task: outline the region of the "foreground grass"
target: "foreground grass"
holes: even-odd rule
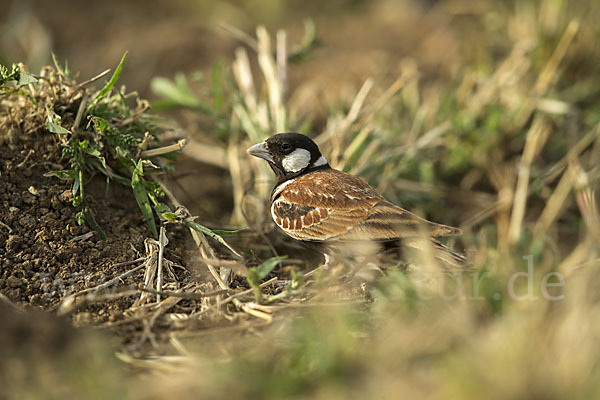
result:
[[[343,109],[331,108],[324,126],[313,126],[309,115],[299,115],[286,107],[283,95],[286,91],[276,72],[284,70],[283,57],[270,58],[272,46],[264,31],[257,30],[258,58],[263,80],[253,81],[245,52],[240,49],[232,68],[234,80],[212,81],[224,98],[221,109],[232,136],[212,140],[237,157],[229,157],[229,167],[238,198],[233,220],[270,230],[264,209],[272,178],[262,164],[246,159],[241,150],[274,132],[298,131],[313,135],[336,167],[363,176],[393,199],[442,222],[461,225],[465,232],[462,242],[474,265],[471,271],[448,277],[425,267],[407,274],[392,271],[366,285],[370,303],[344,304],[335,288],[323,288],[322,298],[293,313],[294,319],[276,318],[275,327],[235,345],[225,346],[233,358],[225,369],[213,365],[206,381],[197,385],[218,398],[221,390],[234,397],[278,397],[355,398],[389,397],[492,398],[588,398],[598,396],[598,303],[593,288],[598,279],[598,213],[595,199],[600,115],[595,107],[599,99],[593,84],[599,53],[593,39],[599,32],[590,19],[600,11],[597,6],[584,2],[526,1],[507,7],[484,1],[472,17],[454,18],[449,23],[460,41],[454,78],[431,77],[409,62],[403,75],[379,96],[369,96],[373,83],[369,79]],[[195,97],[210,110],[216,97]],[[450,12],[452,2],[443,2]]]

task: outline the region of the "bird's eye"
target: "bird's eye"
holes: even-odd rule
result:
[[[284,143],[281,145],[281,149],[285,152],[287,152],[291,150],[292,148],[291,144],[287,143]]]

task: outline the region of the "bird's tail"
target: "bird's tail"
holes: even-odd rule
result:
[[[443,263],[443,266],[449,269],[463,269],[469,265],[465,256],[453,250],[437,240],[432,238],[428,239],[418,238],[408,238],[403,240],[405,246],[417,249],[424,252],[431,252],[435,258]]]

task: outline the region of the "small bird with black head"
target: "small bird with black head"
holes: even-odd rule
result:
[[[246,151],[251,155],[266,160],[278,179],[271,195],[270,213],[277,226],[287,235],[312,247],[317,245],[328,261],[339,245],[368,241],[386,243],[402,241],[406,246],[433,249],[436,258],[452,266],[464,266],[465,260],[463,256],[451,250],[435,239],[435,237],[459,235],[460,229],[428,221],[386,200],[362,179],[330,167],[315,142],[307,136],[296,133],[282,133],[273,135],[266,140],[251,147]],[[421,239],[423,235],[431,237],[425,247]]]

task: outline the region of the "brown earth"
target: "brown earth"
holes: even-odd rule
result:
[[[59,169],[61,160],[53,134],[21,136],[15,144],[4,143],[0,148],[0,291],[20,307],[55,310],[66,296],[103,283],[135,267],[129,262],[144,256],[144,240],[152,236],[129,188],[112,183],[107,187],[102,179],[93,179],[85,184],[88,188],[88,199],[99,224],[108,236],[104,242],[95,231],[90,237],[81,236],[91,231],[87,226],[78,226],[75,216],[76,211],[70,201],[72,196],[69,182],[43,175],[50,170]],[[79,310],[75,322],[85,323],[88,318],[97,323],[117,320],[123,317],[123,311],[131,305],[132,297],[122,297],[101,308],[92,305]],[[187,239],[185,231],[174,227],[168,230],[169,244],[166,250],[166,258],[181,265]],[[123,280],[122,285],[137,286],[143,278],[144,269]],[[187,270],[174,268],[176,279],[183,281],[191,277]]]

